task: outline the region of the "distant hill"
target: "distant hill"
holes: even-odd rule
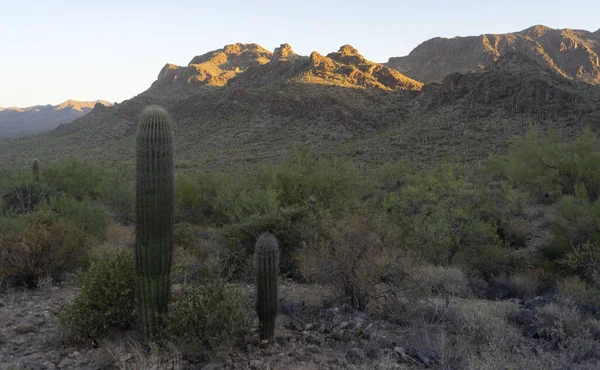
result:
[[[570,78],[518,51],[504,53],[476,72],[452,73],[437,82],[424,84],[388,67],[366,60],[353,46],[345,45],[325,56],[315,52],[307,56],[297,55],[287,43],[271,52],[255,44],[234,44],[193,58],[187,66],[165,65],[149,88],[140,94],[113,107],[98,105],[88,114],[47,133],[28,137],[0,140],[0,166],[29,165],[31,159],[38,158],[43,162],[73,156],[107,164],[132,163],[134,156],[132,143],[140,113],[147,104],[160,104],[168,110],[174,122],[177,171],[242,170],[255,163],[277,162],[287,157],[295,145],[310,148],[316,155],[351,158],[365,165],[400,160],[414,167],[427,167],[445,160],[477,163],[491,153],[505,150],[511,137],[523,133],[532,122],[551,128],[566,137],[574,135],[586,125],[600,126],[600,87]]]
[[[439,82],[447,75],[454,72],[463,73],[480,70],[499,58],[505,52],[517,51],[523,54],[563,76],[594,84],[600,84],[600,30],[593,33],[585,30],[565,29],[554,29],[541,25],[537,25],[518,32],[502,34],[484,34],[477,36],[446,38],[437,37],[426,41],[419,45],[406,56],[390,58],[385,65],[419,81],[428,82]]]
[[[69,100],[55,106],[51,105],[41,105],[24,108],[0,108],[0,137],[11,137],[52,130],[59,126],[60,124],[69,123],[91,111],[97,103],[107,106],[112,106],[109,102],[100,100],[96,101],[81,101]]]

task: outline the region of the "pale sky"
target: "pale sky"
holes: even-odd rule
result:
[[[0,107],[57,104],[69,99],[121,101],[130,98],[147,89],[167,62],[185,66],[195,56],[236,42],[257,43],[270,50],[287,41],[298,54],[308,55],[313,51],[325,54],[337,50],[342,44],[351,44],[368,59],[385,63],[389,57],[406,55],[420,43],[430,38],[514,32],[539,24],[555,28],[571,28],[595,31],[600,27],[600,0],[496,1],[472,0],[440,1],[421,0],[413,1],[311,1],[222,1],[182,0],[144,1],[0,0]]]

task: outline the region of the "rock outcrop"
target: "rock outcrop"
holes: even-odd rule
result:
[[[566,77],[577,79],[593,84],[600,84],[600,31],[592,32],[583,30],[563,29],[554,29],[541,25],[537,25],[519,32],[503,34],[485,34],[477,36],[446,38],[434,38],[424,42],[404,57],[392,57],[385,65],[419,81],[428,82],[440,82],[446,75],[456,72],[463,73],[480,70],[508,52],[520,52],[545,67],[549,68]]]

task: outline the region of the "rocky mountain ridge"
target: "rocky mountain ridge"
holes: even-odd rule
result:
[[[600,84],[600,31],[590,32],[585,30],[567,29],[554,29],[541,25],[537,25],[518,32],[502,34],[484,34],[477,36],[446,38],[437,37],[426,41],[419,45],[406,56],[390,58],[386,66],[397,70],[409,77],[424,82],[439,82],[450,73],[459,72],[463,73],[480,70],[494,61],[507,52],[520,52],[544,66],[552,69],[557,73],[566,77],[580,80],[592,84]]]

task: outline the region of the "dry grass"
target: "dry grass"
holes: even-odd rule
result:
[[[410,269],[408,273],[415,284],[417,288],[423,288],[423,294],[430,295],[431,293],[444,296],[447,295],[466,298],[472,296],[472,292],[468,280],[463,272],[457,267],[450,266],[446,267],[442,266],[437,266],[428,265]]]
[[[160,348],[157,344],[152,344],[146,348],[136,340],[129,338],[123,338],[114,342],[104,341],[102,348],[104,348],[103,353],[96,356],[96,363],[103,363],[108,366],[115,366],[121,370],[147,369],[164,370],[175,370],[181,368],[181,355],[178,348],[173,343],[168,343]]]

